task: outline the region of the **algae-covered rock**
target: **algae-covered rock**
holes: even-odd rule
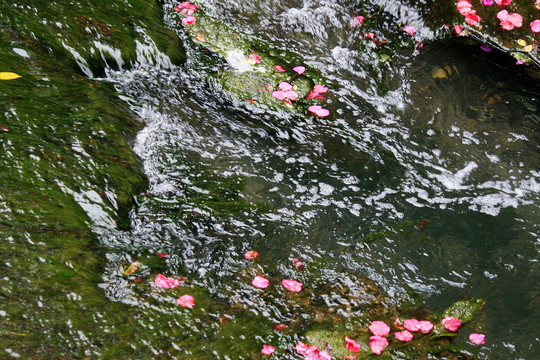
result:
[[[127,325],[137,311],[122,304],[109,301],[98,286],[105,261],[98,241],[100,234],[128,227],[133,196],[143,191],[148,185],[138,159],[131,147],[136,132],[143,126],[119,99],[112,84],[88,79],[104,74],[106,69],[125,69],[137,63],[154,62],[182,63],[185,55],[176,34],[163,26],[161,10],[157,1],[95,1],[87,3],[60,0],[0,2],[0,72],[13,72],[21,77],[0,81],[0,148],[2,152],[0,160],[0,257],[4,265],[0,290],[2,313],[0,317],[0,358],[16,357],[29,358],[119,358],[118,354],[109,356],[104,353],[115,352],[126,354],[128,345],[118,345],[120,339],[134,335],[136,329]]]
[[[478,312],[484,302],[480,299],[471,298],[456,302],[443,312],[442,316],[428,312],[422,309],[412,307],[386,306],[382,314],[369,313],[359,319],[353,318],[347,320],[345,326],[331,327],[320,324],[313,329],[306,332],[305,337],[307,343],[311,346],[317,346],[321,351],[325,350],[337,358],[342,358],[346,356],[357,356],[361,358],[396,359],[418,359],[422,358],[443,359],[450,357],[466,359],[473,358],[457,346],[452,344],[451,339],[456,336],[459,331],[453,332],[446,330],[441,323],[442,318],[449,316],[459,318],[462,325],[471,321]],[[380,356],[374,354],[370,347],[370,338],[373,334],[367,329],[372,321],[383,321],[390,326],[390,333],[385,337],[389,343]],[[428,320],[434,324],[433,330],[426,333],[412,332],[414,338],[408,342],[403,342],[397,339],[394,334],[403,331],[403,320],[412,318],[419,320]],[[353,352],[346,347],[346,337],[352,339],[361,345],[358,352]],[[401,323],[396,323],[397,319]]]
[[[306,65],[302,58],[286,50],[274,48],[269,44],[254,37],[239,32],[227,26],[224,22],[209,15],[205,10],[203,2],[197,2],[200,6],[193,14],[178,12],[177,20],[178,26],[183,25],[183,28],[195,46],[217,55],[217,59],[208,58],[214,65],[205,64],[205,71],[211,66],[212,70],[205,72],[211,84],[232,100],[238,102],[250,103],[259,108],[274,110],[280,109],[300,113],[307,113],[307,108],[311,105],[323,103],[318,99],[306,99],[315,85],[323,84],[324,80],[318,71]],[[283,82],[290,83],[298,95],[298,99],[292,99],[279,100],[272,96],[272,92],[279,89],[279,84]],[[187,23],[183,20],[194,17],[196,21]],[[298,66],[303,66],[303,70],[293,70]]]
[[[64,1],[24,0],[11,4],[1,3],[0,20],[3,36],[21,44],[21,49],[27,47],[63,62],[67,61],[82,74],[89,77],[98,77],[103,75],[105,69],[127,69],[137,63],[153,63],[163,65],[184,63],[186,57],[181,42],[173,31],[163,27],[162,8],[157,0],[148,1],[136,0],[121,2],[103,0],[88,2]]]

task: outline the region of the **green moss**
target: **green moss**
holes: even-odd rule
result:
[[[0,316],[0,357],[7,358],[6,348],[25,358],[81,358],[85,357],[118,358],[98,355],[103,347],[124,355],[133,353],[133,348],[120,340],[135,336],[137,329],[129,321],[137,316],[138,310],[106,299],[100,287],[105,260],[98,244],[98,234],[111,228],[124,228],[129,225],[128,212],[131,208],[133,196],[146,189],[147,183],[137,158],[130,146],[137,131],[142,125],[118,99],[112,84],[90,80],[84,74],[97,76],[104,73],[104,68],[119,69],[118,58],[126,68],[137,62],[137,43],[155,42],[157,47],[168,55],[173,63],[181,64],[186,57],[175,33],[163,27],[161,10],[157,1],[95,1],[91,3],[64,1],[22,1],[0,4],[0,45],[4,52],[0,60],[0,71],[9,71],[22,75],[18,79],[0,82],[0,124],[3,130],[0,134],[1,165],[0,180],[0,258],[7,264],[3,272],[0,300],[5,316]],[[118,57],[98,50],[104,46],[118,50]],[[149,358],[151,349],[141,350],[142,358]]]
[[[181,65],[185,60],[185,53],[176,34],[163,26],[162,11],[158,1],[129,0],[125,2],[103,1],[82,2],[68,1],[36,1],[24,0],[10,5],[2,5],[0,16],[0,23],[4,29],[4,36],[17,42],[26,44],[22,48],[29,48],[42,54],[52,55],[54,58],[67,60],[73,68],[81,71],[86,75],[103,76],[105,68],[128,68],[138,60],[137,42],[144,44],[149,43],[147,35],[160,51],[168,55],[172,63]],[[153,54],[147,54],[147,61],[156,61]]]
[[[482,307],[484,303],[483,299],[473,298],[468,298],[455,303],[451,306],[444,312],[443,317],[455,317],[460,319],[461,323],[465,324],[471,321],[478,313]]]

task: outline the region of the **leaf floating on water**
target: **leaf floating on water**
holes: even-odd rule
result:
[[[124,275],[129,275],[139,270],[140,265],[141,265],[139,261],[135,261],[125,270]]]
[[[446,72],[441,68],[440,68],[433,72],[433,78],[436,78],[443,79],[448,77]]]
[[[226,314],[219,317],[219,323],[223,324],[228,322],[234,318],[230,315]]]
[[[9,72],[0,72],[0,80],[10,80],[15,79],[21,77],[21,76],[15,73]]]

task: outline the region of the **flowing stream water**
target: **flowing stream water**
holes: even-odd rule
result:
[[[436,40],[439,35],[428,28],[414,7],[395,6],[380,0],[394,22],[411,23],[417,30],[417,42],[424,42],[423,48],[408,47],[396,50],[391,62],[374,71],[373,50],[362,50],[362,30],[350,26],[360,7],[349,1],[312,0],[206,1],[206,10],[241,32],[259,37],[275,47],[294,51],[327,79],[329,118],[302,117],[279,111],[259,111],[248,102],[232,101],[207,83],[203,75],[217,70],[201,67],[201,51],[188,45],[188,64],[184,67],[173,66],[164,58],[160,64],[139,64],[131,70],[108,71],[107,78],[147,126],[137,134],[135,149],[150,183],[148,190],[131,212],[131,224],[128,230],[103,231],[100,240],[108,255],[101,286],[108,299],[153,312],[150,322],[139,322],[140,332],[171,338],[181,357],[211,351],[211,358],[227,358],[223,354],[252,344],[297,342],[293,335],[280,338],[259,328],[310,315],[309,310],[290,306],[276,294],[265,296],[239,276],[249,265],[243,253],[253,249],[260,253],[262,263],[271,264],[275,278],[301,278],[291,265],[291,259],[300,258],[307,266],[317,263],[325,280],[332,283],[352,274],[373,280],[395,305],[413,298],[436,314],[463,297],[478,297],[486,300],[478,330],[486,334],[486,344],[480,347],[469,344],[466,334],[457,336],[456,343],[472,354],[487,359],[531,359],[540,357],[540,342],[536,325],[540,319],[539,208],[540,175],[539,87],[501,57],[461,42]],[[240,317],[234,331],[218,332],[220,311],[174,323],[162,295],[141,294],[126,285],[122,275],[126,266],[147,254],[166,253],[164,274],[185,276],[192,285],[204,289],[215,301],[234,304],[252,314]],[[170,15],[176,3],[165,3],[166,18],[171,26],[179,27]],[[338,295],[327,302],[328,306],[341,303]],[[166,328],[181,332],[176,338]]]
[[[475,296],[486,300],[482,329],[488,340],[482,348],[469,346],[464,335],[457,341],[482,358],[533,358],[540,355],[540,342],[536,328],[540,316],[539,215],[540,165],[538,127],[538,88],[511,67],[504,67],[477,48],[451,42],[429,42],[435,36],[414,14],[414,8],[398,16],[414,24],[425,43],[424,49],[400,49],[379,79],[369,68],[369,52],[358,50],[362,32],[350,26],[357,9],[340,1],[207,1],[207,9],[234,28],[259,37],[277,47],[292,50],[306,59],[306,64],[319,69],[328,80],[330,119],[302,118],[286,114],[255,111],[251,105],[229,101],[210,88],[195,69],[198,50],[190,49],[188,67],[150,66],[110,74],[110,78],[147,125],[137,136],[135,148],[150,182],[147,198],[132,214],[132,230],[102,237],[103,244],[110,249],[106,280],[114,284],[114,272],[122,260],[134,261],[140,251],[169,253],[167,265],[170,274],[186,273],[218,298],[234,297],[258,315],[278,324],[293,315],[279,307],[280,298],[260,301],[255,290],[244,287],[231,291],[237,273],[247,265],[242,253],[255,249],[284,276],[294,276],[290,269],[291,258],[301,258],[304,262],[321,261],[329,280],[345,272],[372,279],[397,303],[406,293],[415,293],[429,310],[439,312],[462,297]],[[203,207],[184,199],[209,193],[206,184],[243,179],[238,195],[244,203],[267,205],[269,210],[242,210],[216,217]],[[143,307],[146,302],[134,299],[115,286],[105,286],[108,297]],[[229,336],[251,339],[249,324],[240,333]],[[369,243],[362,240],[375,231],[384,234]],[[194,322],[192,331],[213,331]],[[391,231],[405,223],[412,231]],[[172,3],[165,8],[172,13]]]

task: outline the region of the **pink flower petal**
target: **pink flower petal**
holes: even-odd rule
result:
[[[196,18],[192,16],[188,16],[188,17],[182,19],[182,22],[187,25],[189,25],[194,24],[197,20]]]
[[[365,16],[355,16],[353,20],[352,27],[361,26],[363,26],[365,18],[363,17]]]
[[[398,329],[403,330],[404,328],[403,323],[399,317],[397,317],[394,322],[394,326]]]
[[[415,30],[412,26],[408,25],[407,25],[405,26],[404,26],[403,30],[407,33],[412,36],[415,34]]]
[[[285,92],[280,90],[281,91],[273,91],[271,95],[273,97],[274,97],[279,100],[284,100],[286,99]]]
[[[473,10],[471,11],[465,15],[465,22],[470,25],[473,26],[477,25],[481,20],[481,19],[475,12],[475,10]]]
[[[313,90],[312,89],[306,98],[309,99],[318,99],[325,100],[325,97],[321,95],[317,92]]]
[[[184,16],[187,13],[191,14],[190,15],[199,9],[200,9],[200,7],[196,5],[192,4],[191,5],[189,1],[185,2],[183,2],[178,5],[177,8],[173,9],[178,12],[180,12],[181,11]]]
[[[257,64],[261,63],[261,56],[257,54],[251,54],[248,59],[255,64]]]
[[[508,5],[510,4],[512,0],[494,0],[496,4],[503,6]]]
[[[288,328],[288,326],[284,324],[276,324],[274,328],[277,331],[284,330],[282,329]]]
[[[304,355],[314,354],[318,354],[318,347],[316,346],[309,346],[306,344],[302,342],[298,342],[295,348],[295,349],[299,354]]]
[[[193,297],[194,296],[188,295],[187,294],[182,296],[177,299],[177,303],[183,307],[186,307],[191,308],[195,306],[195,301]]]
[[[531,31],[535,33],[540,32],[540,20],[538,19],[530,23]]]
[[[469,336],[469,340],[473,343],[477,345],[480,345],[485,343],[485,336],[484,334],[472,333]]]
[[[154,280],[154,282],[158,287],[165,288],[174,288],[179,287],[180,283],[178,279],[169,278],[161,274],[158,274]]]
[[[384,337],[374,335],[376,336],[370,336],[370,347],[372,352],[378,355],[380,355],[385,348],[389,345],[388,340]]]
[[[411,341],[413,338],[413,337],[412,333],[407,330],[405,330],[403,331],[394,333],[395,337],[399,340],[405,342]]]
[[[404,325],[407,330],[410,331],[415,332],[419,331],[421,327],[420,323],[421,322],[416,319],[405,319],[404,321]]]
[[[430,333],[433,328],[433,324],[429,321],[424,320],[419,322],[420,324],[420,328],[419,330],[420,332],[425,334]]]
[[[454,317],[446,317],[442,320],[442,324],[446,327],[445,328],[451,331],[456,331],[461,325],[461,324],[460,320]]]
[[[297,66],[293,68],[293,72],[294,71],[298,74],[300,75],[304,73],[306,69],[304,66]]]
[[[463,15],[465,15],[471,11],[472,9],[472,3],[467,0],[462,0],[458,2],[456,6],[459,13]]]
[[[346,348],[351,351],[356,353],[360,351],[361,347],[355,340],[348,338],[350,337],[345,336],[345,339],[346,343],[345,348]]]
[[[521,27],[522,25],[522,19],[521,15],[517,14],[518,13],[509,14],[507,10],[500,10],[502,11],[498,12],[497,17],[500,21],[501,25],[502,28],[506,30],[513,30],[515,26],[516,27]]]
[[[280,90],[285,91],[289,91],[293,89],[293,87],[290,83],[286,82],[280,82],[279,86]]]
[[[280,65],[275,65],[274,68],[279,72],[286,72],[286,70]]]
[[[315,360],[331,360],[331,356],[327,351],[323,351],[318,353],[318,358],[313,359]]]
[[[262,349],[261,352],[264,355],[270,355],[275,352],[275,347],[274,347],[270,345],[264,344]]]
[[[315,92],[320,93],[326,93],[328,90],[328,88],[322,85],[315,85],[313,89]]]
[[[298,353],[304,355],[307,350],[309,346],[306,344],[302,342],[298,342],[296,346],[295,345],[295,349]]]
[[[157,253],[156,255],[161,258],[167,257],[169,255],[167,254],[161,253]]]
[[[493,5],[494,1],[495,0],[481,0],[483,5],[484,5],[488,6]]]
[[[462,32],[463,28],[463,27],[459,25],[455,25],[454,30],[457,35],[458,35]]]
[[[260,276],[256,276],[252,281],[252,285],[258,288],[259,288],[263,289],[268,287],[269,285],[269,280],[265,278]]]
[[[303,284],[300,282],[293,280],[284,279],[283,281],[282,279],[282,284],[284,287],[290,291],[295,292],[299,292],[302,290]]]
[[[315,115],[319,117],[324,117],[329,115],[331,113],[326,109],[325,109],[318,105],[312,105],[308,107],[308,110]]]
[[[491,52],[493,50],[490,46],[486,45],[481,45],[480,48],[486,52]]]
[[[304,265],[302,261],[297,258],[293,258],[292,261],[293,265],[295,266],[296,270],[304,270]]]
[[[502,10],[498,12],[497,17],[500,20],[505,20],[507,19],[509,14],[507,10]]]
[[[523,17],[519,14],[517,13],[513,13],[508,16],[508,21],[509,21],[516,27],[521,27],[523,23]]]
[[[382,321],[373,321],[369,327],[369,329],[374,335],[379,336],[384,336],[388,335],[390,331],[390,327],[385,323]]]
[[[290,91],[285,91],[284,96],[285,94],[285,97],[293,101],[297,100],[299,96],[298,93],[292,90],[288,90]]]
[[[247,251],[245,254],[245,258],[249,260],[254,260],[259,257],[259,253],[256,251]]]

